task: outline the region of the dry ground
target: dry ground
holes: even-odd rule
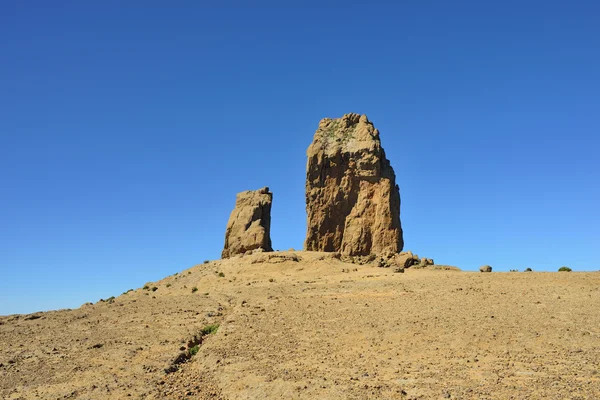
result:
[[[202,264],[106,302],[55,312],[0,317],[0,399],[176,399],[183,398],[230,399],[599,399],[600,393],[600,273],[475,273],[441,270],[408,270],[403,274],[367,265],[346,264],[324,253],[296,252],[299,262],[288,252],[241,257]],[[188,341],[210,323],[220,323],[218,332],[205,336],[197,354],[171,374],[164,371],[187,346]]]

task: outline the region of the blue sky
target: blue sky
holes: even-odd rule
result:
[[[78,307],[81,303],[109,297],[221,255],[226,224],[238,191],[269,186],[273,192],[272,237],[274,249],[302,248],[306,226],[304,185],[307,148],[320,119],[354,112],[368,115],[378,129],[400,185],[406,249],[470,271],[488,263],[498,271],[513,269],[556,270],[563,264],[579,270],[599,270],[600,216],[600,24],[600,3],[593,1],[457,1],[382,2],[357,4],[342,2],[247,2],[151,1],[21,1],[2,4],[0,19],[0,314]]]

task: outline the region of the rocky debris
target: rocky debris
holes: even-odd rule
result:
[[[319,256],[318,257],[317,259],[318,261],[323,260],[341,260],[342,257],[340,253],[336,252],[332,252],[334,253],[325,253]]]
[[[175,399],[179,399],[216,400],[226,399],[222,395],[219,387],[215,379],[209,371],[203,371],[203,374],[194,373],[192,368],[186,368],[186,364],[182,364],[178,370],[178,373],[171,373],[166,375],[162,379],[157,382],[154,395],[150,398]]]
[[[277,252],[273,253],[262,254],[257,256],[251,260],[251,264],[264,263],[281,263],[286,261],[299,262],[301,259],[296,253],[288,252],[279,253],[281,252]]]
[[[173,373],[178,371],[181,364],[185,363],[191,359],[199,350],[199,346],[203,345],[204,338],[212,333],[216,332],[219,327],[219,324],[212,324],[214,325],[209,325],[202,329],[200,333],[196,334],[191,338],[187,340],[187,350],[185,346],[183,346],[180,349],[181,353],[176,357],[175,357],[171,363],[164,371],[167,374]]]
[[[404,268],[409,268],[413,266],[421,265],[421,259],[416,255],[409,251],[410,252],[404,252],[394,255],[388,263],[392,264],[397,267]]]
[[[245,191],[237,194],[235,207],[230,216],[225,235],[225,243],[221,258],[228,258],[235,255],[244,254],[249,251],[260,249],[267,251],[272,251],[270,232],[272,194],[267,186],[263,188],[255,191]]]
[[[400,198],[399,189],[396,184],[394,171],[386,157],[380,141],[379,132],[365,115],[350,113],[338,119],[325,118],[321,121],[307,152],[306,204],[308,221],[305,249],[311,251],[339,252],[351,256],[400,252],[404,246],[400,217]]]
[[[247,250],[244,254],[244,256],[249,256],[255,254],[263,253],[265,250],[263,248],[260,248],[252,250]]]
[[[428,269],[432,270],[451,271],[459,272],[462,270],[461,269],[455,266],[446,265],[442,265],[436,264],[437,265],[429,266]]]
[[[371,255],[363,256],[356,256],[340,255],[340,259],[344,262],[360,265],[362,265],[369,264],[378,259],[378,256],[374,254],[369,254]],[[384,255],[379,259],[382,260],[386,259]]]
[[[376,266],[383,268],[388,268],[392,267],[398,270],[402,270],[402,272],[407,268],[429,268],[434,266],[434,262],[433,259],[427,258],[421,258],[409,251],[395,254],[393,253],[385,253],[379,256],[355,257],[349,257],[350,261],[361,265],[368,262],[373,261],[375,262]],[[399,272],[401,271],[394,271]]]
[[[419,266],[422,267],[426,267],[432,265],[434,265],[434,261],[432,259],[426,258],[422,258],[420,261]]]
[[[479,269],[480,272],[492,272],[492,267],[488,265],[483,265],[485,266],[481,266]]]

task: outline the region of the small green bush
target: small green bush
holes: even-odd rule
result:
[[[534,271],[530,268],[525,269],[525,272],[532,272]]]
[[[198,288],[197,287],[193,287],[192,289],[192,293],[194,293],[198,291]]]
[[[202,263],[207,264],[211,261],[207,260],[203,260],[205,261]]]
[[[144,285],[143,288],[143,290],[149,290],[149,286],[148,285]]]
[[[219,326],[219,324],[212,324],[205,326],[201,331],[202,335],[209,335],[214,333],[218,330]]]
[[[190,356],[194,356],[198,353],[199,349],[199,345],[195,345],[189,349],[189,354]]]
[[[571,272],[572,270],[572,269],[566,266],[563,266],[558,269],[559,272]]]
[[[151,290],[154,292],[158,290],[158,287],[154,286],[154,288],[153,286]]]
[[[225,274],[223,272],[219,272],[218,275],[220,277],[225,277]]]

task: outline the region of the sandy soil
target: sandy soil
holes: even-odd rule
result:
[[[599,399],[600,391],[600,273],[475,273],[446,270],[408,270],[403,274],[372,266],[345,263],[324,253],[286,252],[241,257],[202,264],[110,300],[72,310],[0,317],[0,399],[172,399],[187,398],[214,399]],[[175,365],[173,360],[197,343],[189,343],[196,335],[199,351],[186,362]],[[203,326],[221,324],[216,333],[201,336]]]

